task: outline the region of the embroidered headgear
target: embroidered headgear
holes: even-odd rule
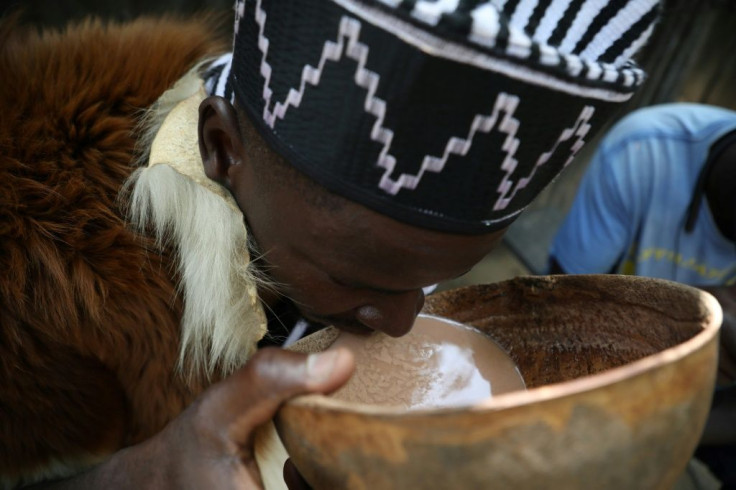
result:
[[[433,0],[238,0],[233,54],[217,62],[209,86],[244,109],[270,145],[298,169],[331,191],[406,223],[447,232],[484,233],[508,226],[605,123],[613,108],[628,99],[643,80],[643,71],[629,58],[649,37],[659,9],[658,0],[495,0],[487,1]]]

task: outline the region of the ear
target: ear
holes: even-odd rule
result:
[[[211,96],[203,100],[199,108],[198,135],[200,153],[206,176],[231,190],[230,173],[232,167],[243,162],[245,154],[236,111],[230,102],[220,96]]]

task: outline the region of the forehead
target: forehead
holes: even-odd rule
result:
[[[340,275],[339,279],[354,281],[366,286],[387,287],[399,290],[426,286],[455,276],[465,272],[486,255],[501,238],[503,232],[483,235],[457,235],[428,230],[408,225],[387,217],[358,204],[347,201],[337,209],[312,206],[308,204],[292,208],[285,217],[291,224],[292,246],[307,259],[334,274]]]

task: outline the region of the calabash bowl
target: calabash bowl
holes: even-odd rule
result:
[[[701,290],[663,280],[611,275],[521,277],[500,283],[462,288],[429,296],[423,311],[476,327],[503,347],[519,367],[529,390],[502,394],[477,404],[462,407],[405,411],[390,407],[346,402],[319,395],[299,396],[285,405],[275,417],[279,435],[295,465],[315,489],[582,489],[670,489],[683,471],[700,437],[709,409],[716,370],[718,333],[722,311],[714,298]],[[302,340],[296,350],[317,351],[328,348],[338,334],[329,328]]]

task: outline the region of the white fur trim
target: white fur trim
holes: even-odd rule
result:
[[[130,220],[140,230],[152,230],[160,245],[172,247],[177,254],[180,279],[179,292],[183,295],[184,312],[181,324],[180,369],[188,375],[211,374],[218,369],[225,375],[245,363],[266,331],[266,317],[257,295],[258,279],[250,260],[247,243],[248,238],[242,213],[228,191],[206,177],[199,154],[197,136],[198,106],[206,96],[201,79],[196,68],[183,78],[161,97],[146,118],[152,126],[148,129],[150,145],[149,168],[137,170],[127,184],[132,187],[130,206]]]
[[[223,373],[228,373],[245,363],[266,331],[265,316],[257,296],[256,279],[250,265],[245,228],[241,214],[236,212],[222,199],[166,165],[159,165],[137,171],[131,202],[131,221],[140,229],[152,228],[159,243],[175,247],[178,255],[181,294],[184,302],[184,312],[181,325],[180,367],[189,374],[205,372],[209,375],[219,366]]]

